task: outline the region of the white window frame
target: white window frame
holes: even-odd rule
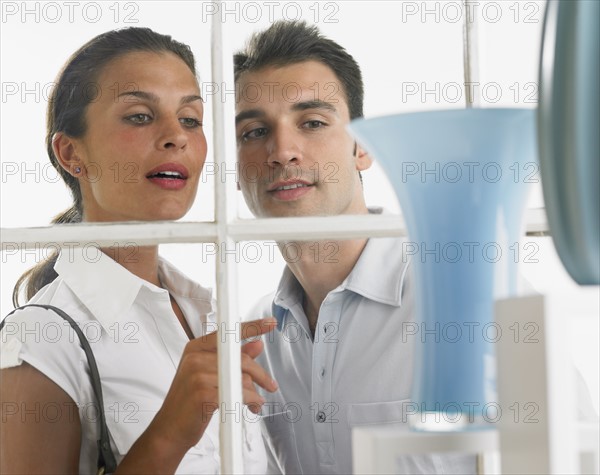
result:
[[[221,335],[218,346],[219,362],[219,393],[221,413],[220,448],[222,473],[243,473],[242,438],[242,425],[238,423],[240,412],[234,417],[223,408],[242,408],[242,386],[240,376],[240,339],[233,334],[240,324],[237,308],[237,269],[234,262],[225,252],[237,242],[251,240],[288,240],[373,238],[406,236],[404,220],[398,215],[380,215],[284,218],[241,220],[237,218],[235,181],[215,179],[215,220],[211,222],[176,222],[81,224],[26,228],[0,228],[0,240],[2,252],[9,246],[14,250],[14,243],[20,243],[20,250],[33,249],[45,243],[69,248],[76,241],[81,247],[90,244],[105,246],[135,242],[140,246],[173,243],[217,243],[216,273],[217,323]],[[223,103],[218,95],[213,95],[214,146],[216,163],[224,163],[227,169],[234,169],[236,162],[236,148],[232,117],[234,105],[231,101]],[[218,84],[233,82],[232,64],[223,47],[222,25],[218,17],[212,24],[212,60],[213,80]],[[472,24],[465,36],[465,69],[465,76],[469,81],[477,77],[476,64],[477,65]],[[544,209],[529,209],[526,216],[526,233],[532,235],[546,234],[548,227]],[[477,104],[476,99],[469,96],[467,106]]]

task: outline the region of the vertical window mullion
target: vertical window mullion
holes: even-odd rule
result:
[[[219,408],[221,416],[220,433],[220,445],[221,473],[232,474],[243,474],[242,432],[241,415],[242,406],[241,359],[241,347],[238,332],[240,327],[237,309],[236,270],[235,264],[227,255],[228,250],[235,252],[235,243],[229,235],[228,225],[235,219],[235,188],[233,181],[215,178],[215,220],[217,227],[216,295],[217,299],[218,344],[219,394]],[[233,161],[231,169],[235,169],[236,150],[233,141],[235,132],[229,129],[233,123],[233,101],[222,101],[219,94],[214,94],[212,103],[213,107],[213,122],[214,160],[218,167],[227,167],[227,156]],[[223,25],[219,14],[212,17],[212,46],[211,50],[212,68],[212,79],[215,84],[223,86],[233,81],[232,58],[226,58],[226,50],[223,44]]]

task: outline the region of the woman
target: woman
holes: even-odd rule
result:
[[[30,303],[54,305],[75,319],[89,341],[99,368],[112,451],[118,465],[116,473],[212,473],[218,472],[218,417],[212,417],[218,406],[216,335],[204,336],[212,309],[210,292],[194,283],[158,256],[158,246],[92,249],[88,247],[65,250],[23,275],[12,294],[16,302],[23,285]],[[172,220],[181,218],[192,205],[208,147],[202,130],[203,106],[195,73],[194,59],[189,47],[145,28],[132,28],[104,33],[88,42],[71,57],[58,77],[48,108],[47,148],[50,159],[72,191],[74,206],[55,219],[55,223]],[[98,428],[88,362],[70,327],[54,312],[31,306],[10,316],[3,333],[1,402],[2,410],[0,468],[1,473],[92,473],[96,471]],[[272,392],[277,385],[254,360],[263,348],[258,340],[242,347],[244,402],[256,412],[264,400],[257,394],[254,383]],[[265,470],[264,450],[257,424],[245,423],[245,471],[258,473]],[[267,318],[241,329],[245,338],[272,330],[276,321]]]

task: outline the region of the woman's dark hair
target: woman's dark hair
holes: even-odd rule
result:
[[[52,220],[52,224],[76,223],[81,222],[83,214],[82,197],[78,179],[63,169],[53,151],[53,136],[60,131],[70,137],[77,138],[84,136],[87,128],[85,117],[87,106],[97,98],[97,81],[105,66],[113,60],[126,54],[136,52],[173,53],[183,60],[192,72],[196,76],[195,60],[190,47],[171,38],[171,36],[159,34],[147,28],[134,27],[110,31],[99,35],[85,44],[70,57],[58,75],[48,103],[46,144],[47,152],[51,162],[69,188],[73,199],[73,205],[66,211],[58,215]],[[13,290],[13,305],[19,306],[19,292],[24,285],[27,301],[44,286],[56,279],[57,275],[53,268],[59,254],[55,252],[45,260],[39,263],[20,277]]]

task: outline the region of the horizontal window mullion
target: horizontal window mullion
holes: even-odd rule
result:
[[[204,222],[199,223],[154,222],[150,223],[105,223],[58,225],[34,228],[0,228],[0,235],[1,247],[3,251],[12,249],[16,246],[23,249],[30,249],[49,244],[54,244],[70,247],[76,247],[92,244],[100,246],[109,246],[116,243],[122,244],[133,243],[139,246],[152,245],[163,243],[184,243],[215,242],[217,234],[217,228],[214,223]]]
[[[347,239],[367,237],[383,237],[406,236],[407,234],[403,217],[399,215],[371,215],[360,216],[347,215],[319,217],[283,218],[257,219],[253,220],[237,220],[229,225],[229,234],[235,241],[258,240],[287,240],[318,239]],[[548,228],[545,209],[528,209],[525,215],[526,225],[526,235],[542,235],[548,233]]]
[[[31,248],[50,243],[71,246],[93,243],[104,246],[116,243],[124,244],[133,242],[137,245],[148,245],[164,243],[189,243],[214,242],[224,236],[215,223],[191,223],[165,222],[157,223],[63,225],[38,228],[4,228],[0,230],[2,250],[21,248]],[[226,225],[228,236],[235,241],[262,240],[346,239],[365,237],[382,237],[405,236],[406,230],[402,217],[398,215],[372,215],[358,216],[343,215],[339,216],[236,220]],[[529,209],[526,214],[526,234],[531,235],[542,235],[548,233],[548,226],[544,209]]]

